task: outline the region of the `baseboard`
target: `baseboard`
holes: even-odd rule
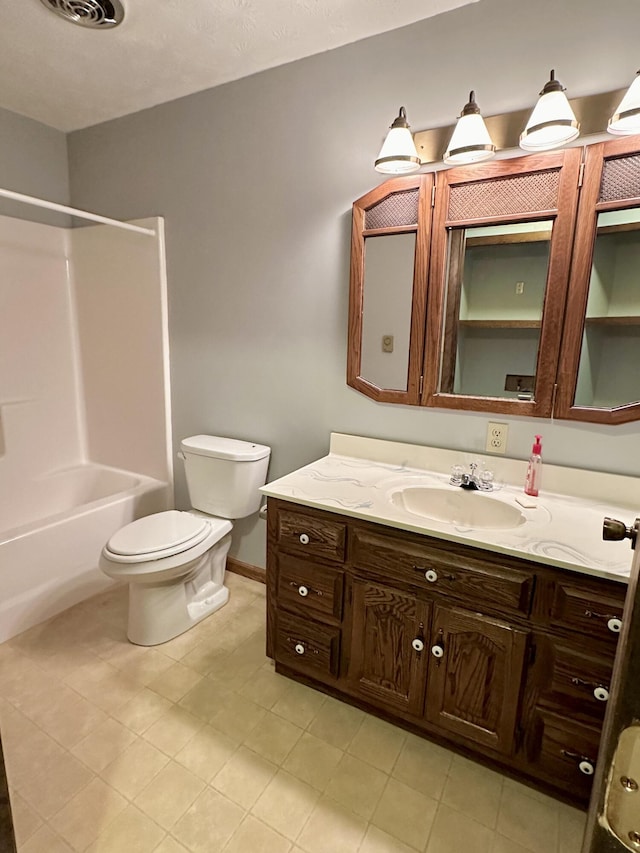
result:
[[[262,568],[239,560],[233,557],[228,557],[226,565],[227,570],[248,578],[262,583],[266,583],[266,570]]]

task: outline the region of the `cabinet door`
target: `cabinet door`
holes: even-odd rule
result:
[[[348,676],[349,686],[364,698],[392,709],[416,716],[422,715],[428,654],[427,644],[429,633],[429,605],[416,599],[413,595],[403,593],[385,585],[363,580],[354,580],[352,588],[352,622]]]
[[[506,623],[479,614],[435,605],[431,638],[431,659],[429,670],[426,711],[427,719],[441,728],[507,754],[513,751],[515,725],[523,679],[527,632],[513,627]]]
[[[587,146],[585,158],[584,183],[581,193],[559,373],[556,415],[563,418],[609,424],[616,424],[640,419],[640,383],[637,366],[640,359],[640,300],[637,271],[640,264],[640,148],[637,137]]]
[[[347,384],[377,401],[419,404],[421,367],[423,354],[431,217],[430,203],[433,174],[391,179],[353,203],[347,370]]]
[[[458,409],[543,417],[551,414],[570,267],[570,247],[573,237],[577,204],[580,150],[570,150],[445,170],[437,173],[428,302],[423,404]]]

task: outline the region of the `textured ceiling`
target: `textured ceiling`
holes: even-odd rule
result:
[[[148,107],[421,20],[477,0],[214,0],[123,0],[126,20],[114,29],[95,30],[71,24],[47,9],[39,0],[0,0],[0,106],[64,131],[82,128]]]

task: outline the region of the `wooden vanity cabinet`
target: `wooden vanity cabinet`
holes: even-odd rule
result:
[[[458,748],[582,805],[587,801],[591,784],[589,770],[595,764],[626,586],[487,551],[269,498],[267,566],[268,598],[268,654],[276,660],[276,670],[454,748]]]

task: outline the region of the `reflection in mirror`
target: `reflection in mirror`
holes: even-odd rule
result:
[[[409,351],[416,233],[407,233],[372,236],[365,239],[363,309],[360,377],[382,389],[407,391],[408,382]]]
[[[440,392],[452,394],[530,400],[534,398],[535,380],[552,230],[551,219],[525,223],[449,229],[446,302],[440,376]]]
[[[640,209],[600,212],[598,218],[575,399],[575,405],[602,408],[611,408],[640,400],[640,374],[638,367],[640,358]]]

